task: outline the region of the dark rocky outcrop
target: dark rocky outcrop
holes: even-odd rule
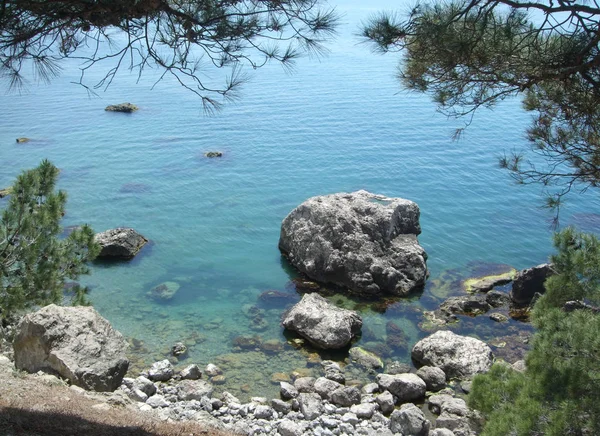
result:
[[[493,355],[490,347],[483,342],[475,338],[462,336],[456,334],[450,331],[439,331],[421,340],[413,347],[412,354],[412,358],[416,361],[424,365],[437,367],[443,370],[448,377],[467,378],[474,376],[475,374],[488,372],[493,362]]]
[[[148,241],[146,238],[131,228],[116,228],[99,233],[95,235],[95,241],[101,245],[101,251],[98,258],[116,258],[129,259],[133,258]]]
[[[112,391],[118,388],[128,368],[129,362],[125,356],[127,344],[121,334],[113,328],[107,320],[102,317],[91,307],[65,307],[50,305],[23,317],[17,327],[14,345],[15,368],[31,372],[43,371],[58,375],[83,388],[98,391]]]
[[[139,109],[136,105],[129,103],[120,103],[122,104],[110,105],[105,108],[105,111],[131,113],[138,110]]]
[[[550,264],[542,264],[537,266],[527,269],[518,272],[513,283],[510,297],[513,302],[518,305],[525,305],[530,303],[536,293],[543,294],[545,290],[544,284],[547,278],[551,276],[554,273]]]
[[[426,262],[426,253],[416,240],[421,231],[419,220],[420,211],[417,204],[412,201],[372,194],[366,191],[358,191],[353,193],[343,193],[310,198],[292,211],[282,222],[279,244],[280,250],[296,268],[318,282],[332,283],[364,296],[375,296],[386,294],[405,296],[423,286],[427,275]]]
[[[222,157],[223,155],[223,153],[219,151],[210,151],[208,152],[204,153],[205,157],[210,158]]]
[[[362,319],[356,312],[339,308],[329,302],[318,294],[312,293],[303,295],[302,300],[283,316],[282,325],[286,328],[296,332],[305,338],[318,348],[327,349],[337,349],[345,347],[350,344],[351,340],[359,333],[362,326]]]

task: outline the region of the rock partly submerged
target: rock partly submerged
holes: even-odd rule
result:
[[[511,300],[516,304],[521,305],[525,305],[530,303],[536,293],[543,294],[545,290],[544,284],[547,278],[554,274],[551,264],[542,264],[537,266],[519,271],[514,281],[510,295]]]
[[[292,211],[282,222],[279,246],[281,251],[295,267],[316,281],[338,285],[363,296],[375,296],[386,294],[404,296],[423,287],[427,274],[425,250],[418,243],[417,236],[421,231],[419,220],[420,212],[417,204],[408,200],[377,195],[362,190],[357,192],[334,194],[310,198]]]
[[[425,365],[437,367],[443,370],[448,377],[463,378],[469,378],[479,373],[484,373],[488,371],[492,365],[493,361],[493,355],[489,346],[483,342],[475,338],[458,335],[450,331],[439,331],[419,341],[412,349],[412,357],[415,361]]]
[[[95,241],[101,246],[101,250],[98,256],[100,258],[111,258],[132,259],[149,240],[131,228],[116,228],[99,233],[95,235]]]
[[[360,332],[362,325],[362,319],[356,312],[336,307],[318,294],[312,293],[303,295],[302,300],[285,313],[282,320],[282,325],[286,328],[296,332],[309,341],[315,346],[322,349],[339,349],[348,346],[354,337]]]
[[[89,390],[102,391],[112,391],[118,388],[128,368],[129,362],[125,355],[127,344],[122,335],[112,327],[108,321],[102,317],[92,307],[65,307],[49,305],[33,313],[25,315],[17,326],[14,342],[15,368],[31,372],[43,371],[58,375],[68,380],[73,384]]]

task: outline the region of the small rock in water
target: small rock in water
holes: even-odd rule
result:
[[[504,322],[508,320],[508,317],[500,313],[493,313],[489,315],[489,317],[490,319],[496,322]]]
[[[171,354],[176,357],[180,357],[186,355],[187,353],[187,347],[181,342],[177,342],[172,346],[171,350]]]
[[[186,367],[181,371],[180,375],[182,379],[186,379],[195,380],[201,378],[202,374],[200,368],[195,364],[191,364]]]
[[[122,104],[110,105],[105,108],[105,111],[107,111],[129,113],[136,111],[139,109],[136,105],[129,103],[120,103]]]
[[[210,152],[206,152],[205,155],[207,158],[211,158],[222,157],[223,153],[219,151],[208,151]]]
[[[222,374],[223,372],[219,367],[211,363],[210,363],[206,366],[205,371],[206,375],[210,377],[214,377]]]
[[[171,281],[167,281],[156,286],[150,290],[147,294],[152,299],[159,301],[168,301],[174,298],[175,294],[179,291],[180,287],[179,283]]]
[[[20,137],[16,139],[16,142],[19,143],[25,143],[30,141],[30,138],[24,137]]]

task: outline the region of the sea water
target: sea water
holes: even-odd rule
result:
[[[70,82],[78,80],[77,61],[64,62],[62,75],[47,85],[31,83],[20,93],[3,95],[0,128],[0,187],[8,186],[21,170],[34,167],[46,157],[61,169],[59,187],[69,194],[64,226],[88,223],[97,231],[122,226],[133,227],[152,241],[132,262],[96,262],[83,282],[91,287],[90,297],[96,309],[130,340],[133,366],[135,372],[170,354],[170,346],[181,340],[190,350],[179,365],[217,363],[225,372],[220,387],[241,396],[278,394],[277,382],[292,373],[317,374],[315,350],[290,346],[279,322],[286,305],[261,300],[263,291],[275,290],[295,295],[288,303],[301,299],[289,281],[298,275],[277,249],[281,220],[296,206],[311,196],[362,189],[417,202],[421,209],[421,243],[427,251],[430,279],[424,292],[410,299],[388,302],[387,308],[337,295],[329,296],[334,303],[361,311],[365,324],[359,344],[384,354],[385,359],[410,362],[410,347],[429,332],[423,325],[422,310],[435,308],[447,296],[461,294],[460,279],[501,269],[500,263],[522,268],[545,262],[552,251],[549,211],[543,210],[540,186],[517,186],[497,164],[498,156],[529,147],[523,134],[531,119],[516,99],[504,101],[491,111],[479,110],[460,141],[453,141],[451,133],[465,123],[443,116],[427,96],[404,92],[395,78],[398,56],[374,54],[357,36],[360,22],[377,10],[389,8],[388,2],[342,2],[336,7],[343,17],[338,38],[330,44],[327,57],[300,59],[291,73],[275,64],[251,73],[251,81],[243,87],[241,98],[213,116],[204,115],[198,98],[167,79],[152,88],[156,74],[151,72],[138,83],[133,75],[120,74],[109,88],[93,96]],[[454,328],[492,342],[498,355],[528,326],[513,320],[499,324],[484,317],[462,319]],[[561,211],[561,221],[592,232],[600,229],[600,205],[595,191],[571,195]],[[177,282],[181,288],[171,301],[160,303],[149,297],[148,291],[164,281]],[[396,347],[383,346],[392,322],[404,332],[405,345]],[[133,114],[104,112],[105,105],[130,101],[141,108]],[[223,151],[222,158],[205,159],[206,151]],[[363,381],[369,376],[355,368],[351,376]],[[320,356],[345,361],[347,355],[340,353]],[[90,79],[99,79],[104,71],[92,71]],[[32,139],[27,143],[14,142],[21,135]]]

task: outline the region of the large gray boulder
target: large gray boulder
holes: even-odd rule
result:
[[[339,349],[348,345],[355,336],[359,333],[362,326],[362,318],[354,311],[348,310],[337,307],[318,294],[312,293],[303,295],[302,300],[283,316],[282,325],[286,328],[296,332],[307,339],[316,347],[323,349]]]
[[[414,374],[410,373],[393,375],[387,374],[377,374],[377,381],[381,392],[387,391],[396,396],[399,403],[407,402],[424,398],[426,393],[426,383],[421,378]]]
[[[119,387],[128,368],[129,362],[125,355],[127,344],[122,335],[112,327],[108,321],[102,317],[91,307],[63,307],[55,305],[50,305],[24,316],[17,326],[14,344],[15,368],[31,372],[42,371],[57,375],[68,380],[73,384],[89,390],[102,391],[113,391]]]
[[[394,433],[398,433],[404,436],[428,436],[431,423],[426,418],[422,411],[418,407],[411,403],[402,405],[400,409],[393,412],[390,418],[390,430]]]
[[[347,288],[352,292],[369,296],[388,294],[404,296],[424,285],[427,273],[426,264],[426,253],[416,240],[421,231],[419,220],[420,211],[417,204],[408,200],[377,195],[362,190],[351,193],[341,193],[310,198],[292,211],[282,222],[279,246],[281,251],[295,267],[316,281],[335,284]]]
[[[530,303],[536,293],[543,294],[545,290],[544,284],[547,278],[554,274],[551,264],[542,264],[531,268],[519,271],[515,277],[510,295],[511,300],[518,305],[525,305]]]
[[[440,368],[445,372],[448,377],[465,378],[469,378],[479,373],[484,373],[488,371],[492,365],[493,361],[493,355],[490,347],[483,342],[475,338],[462,336],[456,334],[450,331],[439,331],[419,341],[412,349],[412,358],[421,364]]]
[[[99,233],[95,235],[95,241],[101,246],[101,250],[98,256],[100,258],[116,258],[129,259],[133,258],[148,241],[146,238],[131,228],[116,228]]]

